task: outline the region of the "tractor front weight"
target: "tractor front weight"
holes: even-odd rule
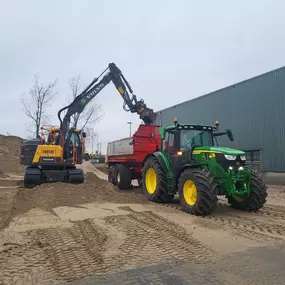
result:
[[[233,170],[229,169],[226,173],[227,178],[226,176],[224,179],[220,179],[219,184],[223,190],[221,194],[223,194],[229,197],[238,196],[249,196],[250,194],[250,181],[251,175],[250,171],[246,169],[238,170],[237,172]]]

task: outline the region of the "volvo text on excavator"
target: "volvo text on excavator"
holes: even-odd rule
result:
[[[76,164],[81,164],[84,156],[84,140],[86,136],[85,132],[76,129],[70,126],[70,120],[72,115],[82,113],[87,104],[107,85],[112,82],[124,100],[123,109],[132,113],[137,113],[142,121],[147,125],[153,124],[155,120],[155,114],[153,110],[147,107],[142,99],[138,100],[130,85],[118,67],[114,63],[110,63],[108,67],[101,73],[99,77],[94,79],[81,94],[76,97],[71,104],[59,110],[58,115],[60,122],[60,127],[54,127],[52,126],[47,129],[47,140],[41,137],[22,142],[21,150],[20,163],[27,166],[25,171],[24,182],[25,187],[33,187],[43,183],[60,181],[61,182],[80,183],[84,182],[84,177],[83,170],[76,168]],[[66,112],[62,119],[62,113]]]

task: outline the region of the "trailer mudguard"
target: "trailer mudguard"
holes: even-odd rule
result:
[[[167,177],[167,188],[168,194],[175,194],[174,179],[174,175],[172,169],[171,164],[169,160],[164,153],[160,151],[157,151],[153,153],[146,156],[144,162],[149,158],[153,156],[155,156],[158,160],[161,166],[165,172]]]

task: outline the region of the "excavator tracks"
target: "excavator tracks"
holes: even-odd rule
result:
[[[57,170],[40,170],[39,168],[31,167],[27,167],[24,178],[24,187],[27,188],[32,188],[43,183],[62,182],[70,183],[75,184],[79,184],[84,182],[84,173],[82,169],[73,168],[69,169]]]
[[[41,184],[41,172],[39,168],[29,167],[27,167],[25,171],[24,180],[24,187],[27,188],[31,188]]]
[[[79,169],[75,168],[70,170],[69,171],[69,182],[74,184],[83,183],[84,181],[84,173],[82,169]]]

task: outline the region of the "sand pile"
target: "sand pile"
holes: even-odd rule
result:
[[[24,170],[24,167],[19,164],[20,158],[20,154],[21,138],[14,136],[8,136],[0,135],[0,177],[2,178],[6,176],[5,174],[8,173],[12,173],[23,174]]]
[[[67,183],[49,183],[40,185],[32,189],[26,189],[22,188],[18,190],[13,202],[13,216],[26,212],[33,208],[40,208],[48,211],[52,211],[52,208],[63,206],[76,206],[87,203],[96,202],[131,203],[140,203],[147,202],[143,195],[139,195],[132,192],[124,192],[119,190],[108,182],[99,178],[93,173],[87,173],[85,177],[85,181],[83,184],[75,185]]]

